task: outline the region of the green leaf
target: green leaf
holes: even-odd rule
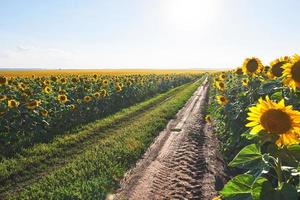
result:
[[[253,200],[270,200],[270,199],[274,200],[275,195],[275,191],[271,184],[266,178],[262,177],[259,177],[255,182],[252,187],[252,196]]]
[[[255,177],[251,175],[245,174],[241,175],[239,175],[230,180],[224,187],[222,191],[220,191],[220,194],[227,200],[252,200],[251,191],[252,193],[252,185],[255,179]]]
[[[275,190],[272,186],[272,185],[266,178],[260,177],[254,183],[252,187],[252,196],[253,200],[297,200],[298,198],[298,194],[296,188],[292,185],[288,183],[284,183],[282,189],[280,190]]]
[[[282,91],[277,91],[279,92],[275,92],[275,93],[271,95],[271,99],[279,101],[283,98]]]
[[[244,169],[250,169],[251,167],[251,166],[255,165],[260,162],[261,162],[262,158],[262,155],[259,148],[256,144],[252,144],[243,148],[229,164],[229,166],[234,167],[236,167]]]

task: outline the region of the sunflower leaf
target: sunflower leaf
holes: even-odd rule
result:
[[[224,187],[222,191],[220,191],[220,194],[227,200],[252,200],[251,194],[252,190],[252,185],[255,180],[255,177],[251,175],[243,174],[244,175],[239,175],[230,180]]]
[[[244,169],[251,169],[256,165],[262,161],[262,154],[261,154],[259,146],[255,144],[251,144],[243,148],[229,164],[229,166],[234,167],[236,167]]]

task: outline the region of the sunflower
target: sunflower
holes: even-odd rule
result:
[[[30,100],[26,105],[27,108],[32,110],[37,108],[37,106],[38,108],[41,103],[40,101],[36,100]]]
[[[7,85],[8,83],[8,81],[6,77],[2,76],[0,76],[0,85]]]
[[[95,98],[100,98],[101,96],[102,95],[98,92],[96,92],[93,94]]]
[[[77,107],[73,104],[71,104],[70,107],[71,110],[75,110],[76,108]]]
[[[8,100],[8,102],[7,103],[9,108],[15,108],[19,106],[19,102],[15,100],[11,99],[13,100]]]
[[[126,82],[128,86],[130,86],[134,83],[133,82],[129,80]]]
[[[218,81],[217,83],[216,81],[216,86],[220,91],[224,91],[225,87],[225,86],[224,82]]]
[[[116,84],[122,88],[124,85],[125,84],[119,82]]]
[[[235,71],[236,74],[238,75],[242,75],[243,73],[243,71],[241,67],[238,67]]]
[[[211,124],[212,120],[210,115],[206,115],[205,118],[205,120],[207,124]]]
[[[221,105],[225,105],[229,103],[229,99],[228,101],[227,97],[223,96],[216,96],[217,102]]]
[[[5,95],[0,95],[0,101],[3,101],[7,99],[7,96]]]
[[[57,77],[55,76],[53,76],[49,79],[51,79],[51,81],[56,82],[57,81]]]
[[[102,82],[103,86],[108,86],[109,82],[107,79],[104,79]]]
[[[221,80],[217,77],[215,77],[214,80],[214,82],[220,81]]]
[[[25,84],[21,82],[22,83],[18,83],[18,88],[22,91],[24,91],[26,89],[26,85]]]
[[[260,73],[263,69],[263,66],[261,62],[258,58],[253,57],[251,58],[246,58],[243,64],[242,71],[243,69],[244,74],[252,75]]]
[[[60,96],[59,94],[57,98],[58,100],[61,104],[65,104],[68,100],[68,98],[65,94],[61,94]]]
[[[300,56],[296,54],[297,55],[294,55],[290,62],[286,64],[282,67],[284,69],[283,74],[284,79],[283,82],[286,86],[291,87],[295,92],[296,88],[300,88]]]
[[[276,144],[279,146],[297,144],[300,142],[300,111],[293,110],[292,106],[285,106],[284,100],[282,100],[278,103],[271,101],[267,95],[264,101],[261,97],[258,102],[255,106],[249,108],[248,119],[250,122],[245,127],[252,127],[250,134],[257,134],[262,131],[265,133],[270,134],[269,136],[276,136]]]
[[[249,79],[248,78],[244,78],[243,80],[242,78],[242,85],[246,87],[247,87],[249,83]]]
[[[48,115],[48,111],[46,110],[41,110],[40,113],[42,116],[47,117]]]
[[[71,80],[74,84],[75,83],[79,82],[79,78],[77,77],[72,77]]]
[[[210,200],[221,200],[223,199],[219,196],[215,196],[217,197],[214,197]]]
[[[46,87],[45,86],[43,90],[46,94],[50,94],[52,91],[51,87],[47,86]]]
[[[50,81],[48,80],[44,80],[43,83],[45,85],[50,85]]]
[[[284,69],[282,67],[289,62],[289,57],[285,56],[287,57],[282,57],[271,62],[270,67],[270,68],[267,74],[268,74],[268,77],[274,79],[272,78],[277,78],[282,76],[283,74]]]
[[[59,88],[58,94],[62,95],[66,94],[66,91],[61,88]]]
[[[86,102],[88,102],[92,101],[92,97],[90,96],[84,96],[83,100]]]
[[[225,80],[226,77],[225,73],[221,73],[219,76],[220,81],[221,80]]]
[[[106,90],[105,89],[101,89],[100,92],[101,97],[106,97],[108,94]]]
[[[121,92],[122,91],[122,87],[120,85],[116,85],[118,86],[115,86],[115,88],[117,92]]]
[[[63,78],[60,79],[60,83],[62,84],[66,84],[67,83],[67,79],[63,77]]]

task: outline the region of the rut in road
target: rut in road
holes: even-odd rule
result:
[[[223,169],[223,164],[217,153],[217,140],[212,136],[211,131],[205,123],[203,119],[205,112],[205,108],[208,98],[208,89],[209,85],[206,80],[201,87],[197,90],[187,103],[185,107],[178,112],[176,119],[170,121],[165,130],[161,132],[158,137],[145,154],[143,158],[137,163],[136,167],[128,172],[121,184],[121,188],[114,199],[123,200],[137,200],[182,199],[209,199],[217,194],[215,189],[221,179],[216,175],[222,173]]]

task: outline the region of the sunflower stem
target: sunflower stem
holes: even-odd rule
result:
[[[283,178],[281,166],[282,166],[280,158],[277,158],[276,166],[275,170],[277,175],[278,181],[278,189],[281,189],[283,185]]]

